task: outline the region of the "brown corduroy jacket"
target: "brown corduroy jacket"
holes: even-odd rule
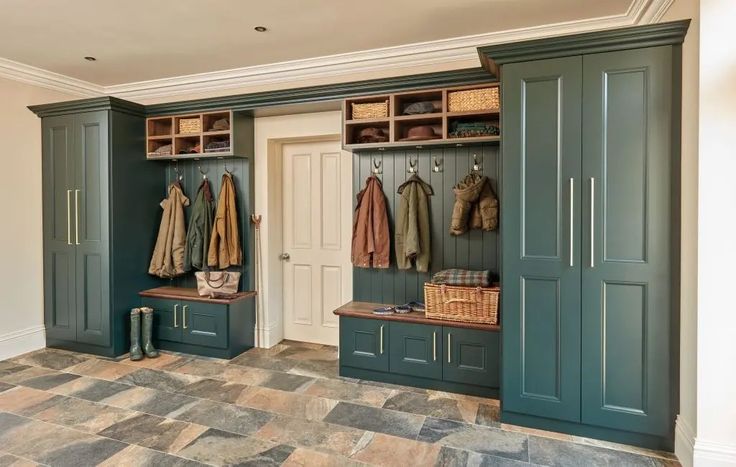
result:
[[[211,267],[225,269],[229,267],[242,265],[242,249],[240,243],[236,196],[235,188],[231,174],[224,174],[222,178],[222,184],[219,196],[215,219],[210,239],[207,264]]]
[[[179,182],[170,184],[168,191],[168,197],[160,203],[163,213],[156,243],[149,268],[149,274],[168,279],[185,273],[184,260],[186,233],[184,206],[189,206],[189,199],[184,195]]]
[[[453,188],[456,199],[453,209],[450,228],[450,235],[461,235],[467,232],[469,228],[487,231],[495,230],[498,225],[498,200],[487,177],[474,173],[468,175]]]
[[[357,203],[354,215],[351,260],[356,267],[369,268],[389,268],[390,240],[386,204],[381,182],[377,177],[371,176],[366,181],[366,187],[357,194]]]

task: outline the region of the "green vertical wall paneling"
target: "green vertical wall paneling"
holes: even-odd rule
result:
[[[498,231],[486,232],[476,230],[457,237],[448,234],[454,198],[452,187],[463,177],[468,174],[473,164],[472,155],[476,154],[486,176],[490,178],[493,189],[497,191],[499,147],[493,143],[452,148],[410,149],[354,153],[353,194],[353,207],[355,207],[355,195],[364,187],[366,178],[370,176],[374,160],[381,161],[383,190],[387,201],[391,242],[391,267],[387,269],[376,269],[354,268],[353,300],[397,304],[424,299],[423,284],[430,279],[432,273],[447,268],[490,269],[494,274],[498,274]],[[409,177],[409,161],[418,158],[418,175],[433,187],[434,196],[430,197],[430,220],[432,256],[429,273],[419,273],[414,269],[400,271],[396,267],[395,252],[393,242],[395,217],[399,199],[396,189]],[[442,171],[438,173],[432,171],[434,156],[440,161]]]

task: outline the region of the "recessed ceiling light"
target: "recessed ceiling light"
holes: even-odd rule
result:
[[[88,61],[92,62],[96,61],[96,58],[92,56],[85,56],[84,59]]]
[[[258,32],[266,32],[267,30],[267,28],[263,26],[257,26],[253,29]]]

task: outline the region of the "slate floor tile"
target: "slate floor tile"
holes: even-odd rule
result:
[[[168,352],[161,352],[157,358],[147,358],[137,361],[132,361],[127,358],[120,360],[120,363],[128,366],[136,368],[161,369],[174,366],[179,362],[185,361],[192,357],[188,356],[185,356],[181,354],[176,354]]]
[[[42,390],[47,390],[61,385],[67,383],[80,377],[81,376],[65,373],[58,373],[56,374],[51,374],[32,378],[24,380],[19,384],[29,387]]]
[[[311,421],[293,417],[279,416],[270,421],[252,436],[276,443],[308,448],[314,450],[347,456],[351,454],[358,443],[365,434],[363,430],[317,421]]]
[[[483,404],[479,404],[477,415],[474,423],[480,425],[498,428],[501,426],[500,421],[500,407],[493,405]]]
[[[417,439],[421,441],[440,444],[493,456],[528,462],[529,460],[528,436],[523,434],[503,431],[499,429],[485,427],[449,420],[427,417]]]
[[[13,360],[18,363],[34,366],[47,368],[55,370],[62,370],[78,364],[93,357],[81,354],[46,348],[17,357]]]
[[[193,383],[182,388],[179,393],[200,398],[208,399],[221,402],[234,403],[239,400],[241,396],[249,387],[239,383],[230,383],[225,381],[212,379],[207,378]]]
[[[316,378],[339,378],[339,364],[337,360],[330,361],[312,360],[307,360],[305,361],[299,361],[293,368],[289,370],[289,373],[301,375]]]
[[[418,415],[399,412],[378,408],[343,402],[339,402],[333,410],[324,418],[325,422],[348,426],[368,431],[378,432],[415,440],[422,427],[425,417]]]
[[[207,465],[202,463],[172,455],[163,453],[139,446],[134,445],[130,445],[106,460],[99,464],[99,467],[116,467],[125,466],[148,467],[202,467]]]
[[[65,384],[55,387],[50,391],[57,394],[73,396],[73,397],[95,402],[98,402],[130,389],[131,386],[115,382],[85,377],[81,377]]]
[[[459,421],[463,421],[471,423],[475,422],[479,404],[475,401],[464,399],[458,399],[450,397],[445,397],[443,393],[436,393],[420,394],[402,391],[397,393],[388,399],[383,406],[384,408],[440,418]]]
[[[43,464],[55,466],[79,466],[96,465],[112,456],[125,448],[126,444],[110,439],[99,437],[92,437],[60,446],[55,449],[50,450],[34,458]]]
[[[11,429],[4,431],[0,434],[0,445],[4,451],[17,456],[38,462],[47,463],[50,454],[61,448],[96,439],[96,436],[56,425],[34,420],[28,420],[20,425],[16,419],[9,422],[14,425]],[[6,425],[7,417],[0,417],[0,426]],[[90,465],[88,464],[72,464],[76,465]]]
[[[187,446],[178,452],[180,456],[207,463],[219,465],[230,465],[277,466],[282,464],[293,452],[294,448],[288,445],[278,444],[256,438],[249,437],[214,429],[210,429],[204,433]]]
[[[201,379],[193,376],[177,374],[144,368],[142,368],[129,374],[123,376],[117,380],[118,382],[170,392],[175,392],[179,391],[186,386]]]
[[[273,372],[267,379],[262,382],[259,386],[286,391],[298,391],[304,389],[309,385],[315,381],[314,379],[309,377],[279,372]]]
[[[14,388],[16,386],[6,383],[0,382],[0,392],[3,392],[10,389]]]
[[[40,465],[32,461],[26,460],[8,453],[4,453],[0,451],[0,467],[34,467]]]
[[[0,377],[6,376],[26,369],[30,368],[30,366],[17,363],[9,361],[0,361]]]
[[[273,370],[285,372],[295,367],[298,362],[291,359],[279,359],[246,352],[231,360],[229,364]]]
[[[630,467],[659,467],[672,465],[670,460],[656,458],[598,447],[540,437],[530,436],[529,443],[530,462],[555,467],[611,467],[624,465]]]
[[[15,387],[17,388],[0,393],[0,411],[22,415],[27,415],[35,413],[39,410],[43,410],[46,406],[47,402],[57,397],[53,394],[43,391],[25,387]]]
[[[126,419],[101,431],[99,435],[129,443],[165,452],[173,452],[179,450],[204,432],[208,428],[188,423],[145,414],[139,414],[133,417]]]
[[[66,369],[65,372],[106,380],[115,380],[125,375],[138,370],[134,367],[111,361],[98,359],[90,359]]]
[[[96,433],[131,416],[135,413],[124,409],[105,406],[88,401],[64,396],[60,396],[52,400],[56,402],[32,415],[34,419],[65,426],[81,431]]]
[[[368,464],[337,455],[298,447],[294,451],[282,465],[285,467],[312,467],[316,466],[323,467],[361,467],[368,466]]]
[[[376,387],[374,386],[362,385],[352,382],[343,381],[338,379],[318,379],[303,392],[307,394],[337,400],[347,401],[372,406],[381,407],[386,401],[395,391],[390,389]]]
[[[24,368],[19,370],[10,372],[3,375],[0,374],[0,381],[10,384],[14,384],[16,385],[20,384],[24,381],[42,376],[47,376],[59,374],[57,371],[39,367],[25,366]]]
[[[6,434],[14,429],[31,422],[29,419],[13,414],[5,412],[0,412],[0,437],[5,437]]]
[[[453,448],[446,446],[442,446],[435,465],[439,467],[463,467],[468,466],[491,467],[517,467],[530,466],[531,464],[527,462],[492,456],[475,452],[467,451]]]
[[[275,390],[267,388],[256,388],[248,392],[245,397],[238,401],[238,405],[275,413],[299,417],[308,420],[321,420],[336,406],[338,402],[334,400],[297,393]]]
[[[175,394],[149,389],[142,398],[129,399],[129,407],[134,410],[141,412],[160,416],[164,417],[175,418],[176,414],[181,412],[191,407],[199,401],[193,397],[181,394]]]
[[[407,439],[401,439],[391,436],[379,433],[374,433],[370,441],[361,449],[354,453],[350,458],[353,459],[375,465],[388,466],[406,466],[410,465],[425,466],[435,465],[441,446]]]
[[[204,400],[200,400],[195,404],[181,413],[176,415],[176,419],[199,424],[201,425],[244,435],[248,435],[258,430],[272,419],[274,416],[263,411],[254,409]]]

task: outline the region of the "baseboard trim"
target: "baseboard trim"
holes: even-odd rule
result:
[[[736,444],[715,442],[700,439],[696,438],[693,451],[693,463],[694,467],[733,467],[736,463]]]
[[[693,457],[694,453],[695,433],[693,429],[687,421],[683,418],[681,414],[678,414],[676,418],[675,431],[675,453],[683,467],[693,467],[694,461]]]
[[[12,358],[25,353],[40,349],[46,347],[45,328],[43,325],[38,325],[0,335],[0,360]]]

